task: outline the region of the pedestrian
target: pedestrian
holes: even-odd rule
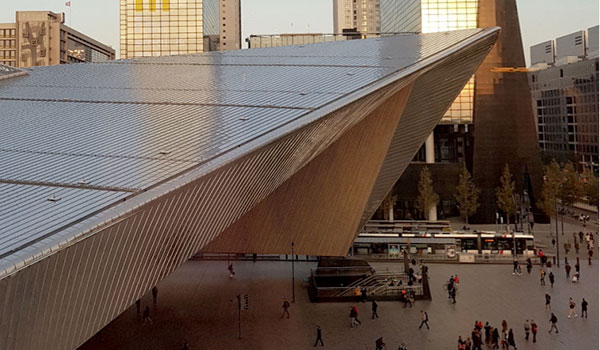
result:
[[[545,285],[545,277],[546,273],[543,267],[541,268],[540,269],[540,283],[541,285]]]
[[[530,325],[529,320],[526,320],[524,325],[525,337],[526,341],[530,340],[529,339],[530,329]]]
[[[567,279],[569,279],[571,270],[571,268],[570,264],[566,263],[565,267],[566,275]]]
[[[360,286],[356,286],[354,290],[354,294],[356,299],[356,302],[360,302],[361,300],[361,294],[362,294]]]
[[[136,306],[136,314],[138,315],[140,314],[141,306],[141,299],[139,299],[135,302]]]
[[[588,302],[587,302],[584,297],[582,300],[581,307],[581,312],[582,318],[588,318],[587,308],[588,306]]]
[[[475,328],[472,333],[472,350],[482,350],[481,345],[482,347],[481,333],[479,328]]]
[[[422,321],[419,327],[420,330],[424,324],[425,326],[426,324],[428,331],[430,328],[430,327],[428,323],[428,315],[426,311],[421,310],[421,319]]]
[[[143,325],[146,325],[147,323],[152,324],[152,320],[150,317],[150,307],[148,306],[145,307],[143,314]]]
[[[155,285],[152,289],[152,294],[153,302],[154,306],[157,306],[157,301],[158,289]]]
[[[555,330],[557,334],[559,332],[556,324],[558,320],[556,316],[552,313],[549,322],[551,322],[551,329],[550,327],[549,333],[551,333],[552,329],[556,329]]]
[[[575,318],[578,316],[575,311],[576,304],[572,297],[570,298],[569,299],[569,309],[568,318],[572,318],[571,317],[573,314]]]
[[[551,311],[551,297],[547,292],[545,295],[545,307],[546,311]]]
[[[507,321],[505,320],[503,320],[501,324],[502,326],[502,331],[503,333],[507,332],[508,328]]]
[[[465,350],[471,350],[471,346],[472,344],[471,339],[472,338],[468,337],[467,338],[465,341]]]
[[[510,346],[514,347],[514,349],[517,349],[513,332],[512,328],[511,328],[508,333],[508,347],[506,348],[510,348]]]
[[[365,287],[364,286],[361,290],[361,302],[366,302],[367,298],[367,288]]]
[[[230,262],[228,266],[229,276],[231,278],[233,278],[235,274],[233,266],[233,263]]]
[[[491,325],[490,327],[489,322],[486,322],[484,329],[485,329],[485,343],[489,345],[490,344],[491,330]]]
[[[281,319],[282,319],[287,315],[288,320],[290,317],[289,310],[290,304],[285,297],[284,300],[282,304],[283,314],[282,312]]]
[[[377,311],[378,307],[378,305],[374,299],[372,302],[372,319],[379,318]]]
[[[464,350],[465,348],[465,340],[464,342],[461,336],[458,337],[457,345],[457,349],[460,350]]]
[[[513,270],[512,275],[514,275],[518,274],[518,262],[516,258],[513,261]]]
[[[556,242],[555,238],[553,237],[551,242],[553,247],[555,246]]]
[[[576,273],[580,274],[578,273],[580,273],[580,269],[579,258],[577,258],[577,261],[575,265],[575,269]]]
[[[589,249],[588,252],[588,265],[592,265],[592,261],[593,253],[594,253],[593,249]]]
[[[498,342],[499,344],[499,336],[500,338],[499,332],[497,328],[494,328],[493,332],[492,333],[492,337],[491,342],[493,350],[494,349],[498,349],[499,347]]]
[[[384,342],[382,337],[381,337],[376,340],[376,350],[383,350],[386,344]]]
[[[566,241],[563,246],[565,251],[565,255],[568,255],[569,249],[569,245]]]
[[[581,230],[579,233],[580,241],[580,243],[583,243],[583,240],[584,234]]]
[[[316,325],[316,329],[317,335],[316,340],[314,346],[315,348],[320,341],[322,347],[323,345],[324,347],[324,343],[322,339],[322,330],[320,326],[318,325]]]
[[[549,280],[551,284],[551,286],[552,288],[555,280],[555,277],[552,271],[550,271],[549,276]]]
[[[576,241],[575,240],[574,247],[577,255],[579,255],[579,251],[580,247],[579,243]]]
[[[257,257],[257,253],[253,253],[252,256],[253,263],[256,263]]]
[[[456,289],[453,285],[451,292],[451,295],[453,302],[454,305],[456,302]]]
[[[362,324],[360,320],[358,318],[358,311],[356,306],[352,306],[351,309],[350,313],[351,321],[351,328],[355,328],[354,327]]]
[[[532,262],[531,258],[527,258],[526,263],[527,261],[527,270],[528,274],[530,274],[533,266],[532,263]]]
[[[537,325],[533,319],[531,321],[531,328],[533,340],[532,339],[533,343],[536,343],[536,339],[537,333],[538,330]]]

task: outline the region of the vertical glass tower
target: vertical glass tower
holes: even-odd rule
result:
[[[185,54],[203,52],[203,0],[120,0],[120,57],[125,58]]]
[[[382,32],[388,33],[401,32],[417,32],[428,33],[477,28],[478,22],[478,0],[381,0],[381,22]],[[473,120],[474,79],[472,77],[443,117],[441,123],[454,124],[471,124]]]

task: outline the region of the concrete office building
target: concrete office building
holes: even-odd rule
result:
[[[186,54],[220,50],[236,49],[241,47],[240,0],[120,0],[120,38],[121,58],[128,58],[171,55]]]
[[[570,160],[580,164],[580,167],[591,167],[598,172],[598,124],[599,80],[598,63],[598,25],[585,31],[580,31],[533,46],[530,48],[532,66],[528,75],[531,89],[533,109],[535,113],[535,121],[537,125],[539,146],[547,160],[554,158],[560,161]]]
[[[0,291],[1,316],[0,350],[76,349],[197,252],[286,254],[294,241],[297,254],[344,256],[361,228],[382,201],[451,102],[488,53],[499,35],[498,27],[441,33],[404,35],[375,39],[337,41],[310,45],[134,59],[99,64],[67,65],[26,71],[2,66],[0,73],[0,190]]]
[[[15,23],[6,23],[0,24],[0,64],[23,68],[27,67],[55,65],[68,63],[95,62],[107,61],[115,59],[115,50],[69,27],[64,24],[64,14],[59,14],[47,11],[17,11]]]
[[[436,214],[458,215],[454,194],[460,168],[465,164],[472,174],[476,183],[481,190],[480,199],[481,204],[476,215],[471,218],[471,222],[494,222],[496,209],[495,191],[504,165],[509,163],[520,194],[526,188],[532,198],[538,193],[541,180],[541,165],[539,161],[534,122],[528,123],[532,116],[526,72],[507,72],[501,67],[524,67],[525,63],[521,45],[521,37],[515,0],[381,0],[381,24],[385,31],[416,31],[424,33],[490,26],[500,26],[502,30],[498,43],[446,112],[440,123],[416,155],[413,163],[403,175],[391,195],[393,208],[382,208],[375,218],[413,218],[420,217],[415,207],[417,193],[415,184],[423,166],[427,165],[432,173],[435,189],[441,200],[436,210],[430,211],[430,218]]]
[[[379,0],[333,0],[333,11],[334,23],[333,32],[337,34],[344,32],[344,29],[349,30],[353,29],[363,34],[375,34],[381,32],[380,17],[380,5]]]

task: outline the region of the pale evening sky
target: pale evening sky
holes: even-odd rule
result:
[[[242,0],[242,35],[244,39],[251,34],[292,33],[314,32],[323,33],[333,33],[332,0]],[[517,0],[526,61],[529,61],[529,46],[599,24],[599,0]],[[72,23],[69,23],[69,8],[65,6],[65,0],[22,0],[16,1],[0,0],[0,22],[14,22],[16,10],[48,10],[56,12],[66,12],[68,25],[79,31],[115,48],[119,52],[119,0],[71,0]]]

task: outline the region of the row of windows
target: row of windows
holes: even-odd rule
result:
[[[0,37],[10,37],[8,38],[16,37],[16,29],[0,29]]]
[[[0,48],[15,48],[16,46],[16,40],[0,40]]]
[[[0,50],[0,57],[1,59],[14,58],[16,57],[16,51],[14,50]]]

